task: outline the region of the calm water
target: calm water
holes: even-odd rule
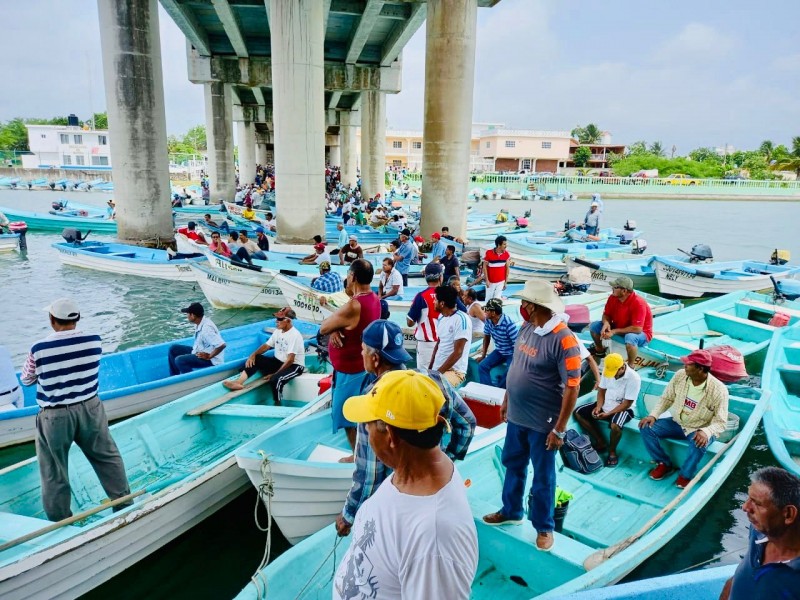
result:
[[[129,348],[192,334],[192,329],[178,309],[196,300],[207,304],[200,290],[192,284],[110,275],[61,265],[51,244],[61,240],[59,235],[28,234],[29,253],[25,261],[15,253],[0,255],[0,328],[3,332],[2,342],[10,351],[18,368],[31,344],[51,331],[43,309],[54,297],[71,296],[79,302],[83,313],[82,328],[102,334],[105,351]],[[253,524],[254,490],[248,493],[144,561],[86,596],[92,598],[210,598],[231,598],[245,585],[263,554],[264,536]],[[718,261],[742,258],[766,260],[774,248],[790,249],[796,263],[800,258],[800,240],[790,227],[800,213],[797,203],[738,201],[607,200],[602,225],[619,227],[628,219],[635,219],[653,253],[675,253],[678,247],[688,250],[694,243],[709,243]],[[739,552],[721,556],[746,546],[747,521],[740,508],[746,493],[749,472],[774,462],[760,429],[740,464],[707,507],[685,528],[684,532],[632,574],[635,579],[672,573],[717,556],[716,564],[739,562]],[[556,229],[567,219],[581,220],[588,207],[587,201],[561,203],[506,201],[481,201],[476,208],[482,212],[495,212],[504,207],[516,214],[532,209],[531,229]],[[102,206],[110,194],[0,191],[0,205],[46,212],[52,201],[60,197]],[[265,317],[264,310],[208,311],[219,326],[234,326]],[[0,468],[35,454],[31,444],[0,452]],[[286,543],[275,528],[273,555],[286,548]]]

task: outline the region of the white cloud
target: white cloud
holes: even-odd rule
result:
[[[653,55],[656,59],[665,63],[680,64],[690,64],[695,66],[700,62],[704,63],[713,60],[721,60],[727,58],[737,45],[734,39],[718,31],[711,26],[700,23],[689,23],[676,35],[665,42]]]

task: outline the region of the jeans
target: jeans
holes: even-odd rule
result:
[[[535,530],[540,533],[553,532],[555,525],[554,518],[556,482],[556,473],[555,468],[556,450],[546,450],[545,446],[547,434],[508,422],[506,437],[501,459],[506,470],[502,494],[503,507],[501,511],[503,515],[512,519],[520,519],[524,516],[523,497],[529,459],[533,467],[533,479],[530,492],[529,505],[529,518]]]
[[[708,446],[699,448],[694,444],[695,431],[686,436],[678,423],[672,418],[656,419],[651,427],[643,427],[640,431],[642,440],[650,456],[657,462],[672,466],[672,461],[660,444],[660,438],[671,439],[688,440],[688,455],[680,470],[680,475],[687,479],[692,479],[697,472],[699,463],[708,448],[715,440],[714,436],[709,437]]]
[[[175,375],[187,373],[197,369],[213,366],[211,360],[205,359],[201,359],[192,353],[192,347],[185,345],[176,344],[169,347],[168,356],[170,374]]]
[[[494,350],[485,357],[478,365],[481,384],[490,385],[502,388],[506,388],[506,383],[507,373],[514,355],[503,355],[498,350]],[[506,367],[497,379],[497,384],[493,380],[491,372],[493,368],[502,364]]]
[[[647,337],[643,332],[639,333],[629,333],[624,335],[624,341],[625,345],[640,347],[646,346],[648,342]],[[595,321],[590,324],[590,332],[599,335],[601,334],[603,324],[602,320],[598,321]]]

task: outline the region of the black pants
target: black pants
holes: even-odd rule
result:
[[[304,369],[301,365],[293,364],[288,368],[281,372],[279,376],[272,378],[269,383],[272,389],[275,404],[281,404],[281,393],[286,384],[292,379],[303,373]],[[258,371],[264,375],[268,375],[276,373],[284,362],[274,357],[266,357],[262,355],[257,355],[253,366],[244,368],[248,378]]]
[[[408,286],[408,275],[407,273],[405,274],[401,274],[402,279],[403,283],[403,286],[406,287]]]

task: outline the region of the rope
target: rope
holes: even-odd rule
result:
[[[331,556],[333,556],[333,565],[330,580],[334,580],[336,569],[336,549],[342,538],[337,535],[334,542],[333,547],[329,553],[324,558],[321,563],[295,597],[295,600],[297,600],[301,598],[308,587],[320,571]]]
[[[251,308],[251,303],[261,294],[261,290],[273,282],[276,276],[271,275],[271,278],[267,281],[263,283],[259,282],[259,289],[254,296],[243,305],[233,309],[225,319],[217,321],[215,320],[218,328],[225,324],[237,316],[240,311]],[[193,286],[193,291],[197,291],[197,285],[196,282]]]
[[[697,568],[729,555],[736,553],[739,553],[747,549],[748,546],[744,546],[731,551],[730,551],[703,561],[680,570],[673,574],[680,574]]]
[[[250,580],[255,585],[257,598],[266,598],[268,591],[268,582],[266,575],[262,572],[269,562],[271,553],[271,528],[272,524],[271,503],[274,492],[274,480],[271,471],[271,463],[265,452],[260,449],[259,454],[262,458],[260,469],[262,477],[262,481],[257,488],[258,492],[254,512],[255,525],[259,531],[266,532],[265,550],[259,565]],[[258,508],[262,500],[267,512],[268,521],[265,528],[259,523]]]

